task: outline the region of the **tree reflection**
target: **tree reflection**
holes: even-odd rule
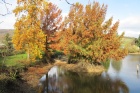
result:
[[[77,73],[66,71],[67,72],[61,71],[63,72],[59,71],[58,71],[56,76],[56,74],[50,77],[48,75],[48,84],[45,85],[48,85],[48,89],[49,88],[47,93],[129,93],[129,90],[127,86],[119,79],[113,79],[106,73],[103,75],[88,74],[88,75],[84,73]]]
[[[139,60],[140,62],[140,54],[136,54],[138,55],[128,55],[127,59],[128,57],[127,61],[130,62],[137,62]]]
[[[78,74],[71,72],[67,72],[70,74],[68,75],[67,73],[67,78],[68,76],[71,80],[72,86],[69,86],[69,90],[74,90],[71,92],[65,92],[68,93],[94,93],[92,92],[97,93],[121,93],[119,92],[124,93],[128,93],[129,91],[128,87],[119,79],[115,79],[115,80],[110,78],[108,74],[105,74],[105,76],[99,75],[90,75]]]
[[[116,72],[120,72],[122,65],[122,60],[118,61],[112,60],[111,63],[112,67]]]

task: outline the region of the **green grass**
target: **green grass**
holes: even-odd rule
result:
[[[134,42],[135,38],[124,37],[122,40],[123,45],[122,43],[123,46],[128,46],[132,44]]]
[[[124,37],[122,40],[122,46],[127,48],[129,53],[138,53],[139,52],[139,48],[138,47],[135,43],[135,38],[131,37]]]
[[[7,55],[6,60],[4,64],[7,66],[14,66],[18,64],[22,64],[19,62],[26,60],[27,59],[27,55],[25,54],[17,54],[19,55],[8,56]],[[2,64],[3,60],[2,56],[1,58],[0,56],[0,64]]]

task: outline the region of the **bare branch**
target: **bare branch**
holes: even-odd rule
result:
[[[0,2],[2,4],[4,4],[6,9],[7,13],[3,14],[0,14],[0,16],[7,16],[5,15],[11,14],[8,7],[6,6],[9,5],[13,5],[9,3],[8,3],[4,0],[0,0],[3,2]]]
[[[5,16],[9,14],[13,14],[9,12],[9,13],[4,14],[0,14],[0,16]]]
[[[11,5],[13,4],[8,3],[4,0],[1,1],[5,4]]]
[[[73,5],[75,5],[70,3],[66,0],[64,0],[68,3],[66,4]]]

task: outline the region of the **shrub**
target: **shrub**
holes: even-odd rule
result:
[[[53,52],[52,57],[54,58],[58,58],[60,56],[64,55],[64,53],[60,51],[56,51],[58,50],[54,51]]]
[[[134,53],[139,52],[139,47],[138,47],[135,45],[131,45],[128,49],[129,54],[130,53]]]

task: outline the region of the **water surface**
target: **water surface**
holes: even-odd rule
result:
[[[40,79],[40,83],[39,85],[43,87],[42,89],[42,93],[140,93],[140,72],[137,72],[136,65],[140,64],[140,55],[129,55],[126,57],[121,61],[115,62],[117,61],[111,61],[109,67],[107,71],[102,73],[101,75],[96,75],[92,73],[89,74],[85,73],[78,73],[67,71],[61,68],[56,66],[52,68],[49,72]]]

